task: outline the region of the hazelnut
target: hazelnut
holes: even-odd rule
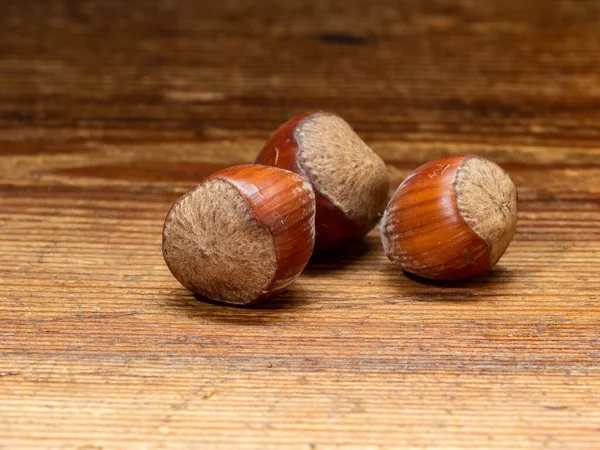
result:
[[[426,278],[441,280],[465,279],[485,272],[497,263],[514,236],[517,222],[517,191],[508,174],[493,162],[478,156],[464,155],[441,159],[424,164],[411,173],[397,189],[385,211],[381,224],[381,236],[384,249],[389,259],[405,271]]]
[[[257,165],[242,165],[228,168],[210,176],[175,202],[167,216],[163,230],[163,256],[168,267],[177,280],[190,291],[212,300],[231,304],[246,305],[258,302],[286,288],[298,277],[311,257],[314,245],[314,229],[315,203],[313,189],[301,177],[289,171]]]
[[[379,220],[388,201],[389,181],[386,167],[381,158],[364,143],[347,122],[335,114],[324,112],[312,112],[292,118],[276,130],[264,146],[257,158],[256,163],[287,169],[300,175],[311,184],[315,192],[316,202],[316,248],[320,250],[334,246],[345,240],[362,237],[372,229]]]

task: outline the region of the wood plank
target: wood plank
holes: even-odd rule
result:
[[[596,449],[600,446],[600,59],[600,2],[451,0],[254,2],[130,1],[6,0],[0,7],[0,448],[106,449],[110,448],[297,449],[469,448]],[[231,164],[251,162],[270,132],[291,115],[310,109],[330,109],[344,116],[386,161],[395,186],[418,164],[441,156],[471,152],[494,159],[508,171],[519,189],[519,233],[496,268],[480,278],[457,284],[420,282],[399,272],[385,259],[376,229],[364,240],[315,258],[292,289],[260,309],[231,308],[196,300],[172,278],[161,257],[161,226],[171,202],[205,176]]]

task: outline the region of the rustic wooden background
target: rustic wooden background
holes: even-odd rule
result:
[[[592,0],[456,0],[150,1],[2,0],[0,8],[0,449],[312,449],[463,448],[600,449],[600,2]],[[161,258],[161,224],[172,201],[210,172],[231,164],[251,162],[268,134],[289,116],[311,109],[330,109],[344,116],[387,162],[396,184],[418,164],[439,156],[472,152],[497,160],[512,176],[521,194],[518,236],[495,270],[479,279],[454,285],[426,284],[408,278],[387,263],[375,231],[364,241],[316,258],[290,291],[260,310],[222,307],[195,300],[169,273]]]

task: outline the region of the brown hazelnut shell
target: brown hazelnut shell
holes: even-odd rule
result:
[[[408,176],[393,195],[386,209],[381,224],[381,237],[386,254],[391,261],[407,272],[426,278],[440,280],[456,280],[469,278],[487,271],[497,262],[514,235],[516,227],[517,192],[508,175],[499,167],[490,161],[473,155],[461,155],[429,162],[419,167]]]
[[[311,187],[297,174],[276,168],[256,165],[239,165],[222,170],[208,177],[192,190],[182,196],[172,207],[165,221],[163,232],[163,256],[173,275],[187,288],[197,294],[219,302],[248,305],[256,304],[289,286],[303,270],[312,254],[314,246],[314,195]],[[247,264],[261,264],[271,274],[260,287],[260,291],[247,288],[255,282],[256,273],[249,272]],[[219,272],[219,266],[229,270],[229,278],[241,277],[232,287],[228,286],[232,281]],[[218,235],[222,226],[235,228],[229,242],[229,236]],[[265,255],[255,253],[271,245],[273,250]],[[239,211],[241,225],[236,223],[236,217],[229,217]],[[220,207],[221,218],[213,210]],[[240,260],[240,256],[248,255],[248,260]],[[228,210],[227,202],[232,202],[232,207]],[[209,272],[212,278],[202,277]],[[252,247],[243,254],[243,248]],[[200,217],[203,213],[210,217]],[[211,208],[214,204],[224,203]]]
[[[383,212],[387,198],[387,192],[389,188],[389,180],[385,172],[384,202],[380,202],[381,194],[374,200],[382,204],[379,216],[374,220],[367,223],[362,223],[349,217],[344,211],[329,198],[320,191],[310,173],[303,165],[301,159],[301,149],[296,136],[296,132],[301,123],[312,116],[319,115],[335,115],[321,111],[316,111],[299,115],[287,121],[277,129],[264,145],[255,162],[260,164],[277,167],[295,172],[311,184],[315,193],[316,206],[315,233],[316,237],[315,250],[319,251],[338,245],[344,241],[363,237],[373,228]]]

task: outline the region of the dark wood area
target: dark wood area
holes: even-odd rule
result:
[[[600,443],[600,2],[592,0],[455,0],[369,1],[165,0],[149,1],[1,0],[0,5],[0,448],[5,449],[338,449],[599,449]],[[332,110],[347,119],[388,165],[395,186],[414,168],[432,158],[471,152],[495,160],[510,173],[520,193],[518,234],[497,267],[485,276],[457,284],[423,282],[401,274],[385,258],[376,229],[366,239],[314,258],[299,281],[286,293],[259,310],[225,307],[197,300],[178,284],[161,259],[161,227],[172,201],[204,177],[228,165],[252,162],[270,133],[292,115],[315,109]]]

